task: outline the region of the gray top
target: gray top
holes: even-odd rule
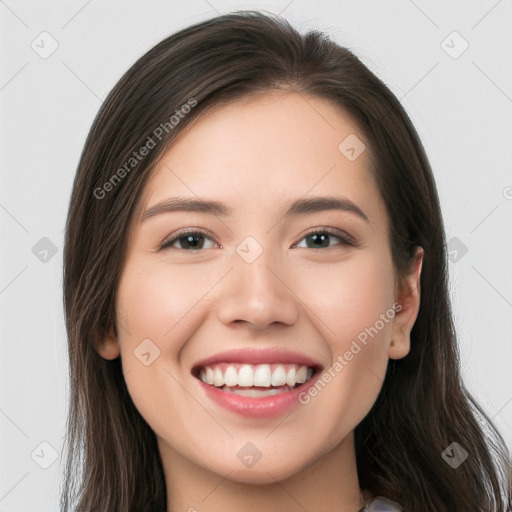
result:
[[[402,507],[397,503],[386,498],[380,497],[375,497],[370,500],[359,512],[404,512]]]

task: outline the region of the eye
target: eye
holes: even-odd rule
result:
[[[201,230],[195,230],[189,229],[180,232],[172,238],[163,242],[158,250],[171,249],[175,249],[184,252],[197,252],[203,249],[213,248],[211,247],[205,247],[204,241],[205,239],[213,241],[209,234]],[[319,249],[330,248],[334,247],[329,242],[334,238],[340,241],[337,245],[357,247],[357,243],[348,235],[341,231],[324,228],[316,228],[305,235],[301,240],[311,240],[314,246],[309,246],[306,241],[306,248]],[[304,245],[295,244],[293,247],[297,247],[304,248]],[[177,242],[180,246],[174,247]]]
[[[161,250],[169,248],[173,248],[185,252],[194,252],[204,248],[204,239],[213,240],[205,232],[198,230],[186,230],[180,232],[171,239],[164,241],[158,250]],[[180,243],[181,247],[173,247],[176,243]]]
[[[306,241],[306,248],[320,249],[325,248],[333,248],[328,244],[333,237],[341,241],[338,245],[357,247],[357,243],[349,236],[341,231],[324,228],[317,228],[308,232],[301,240],[311,240],[313,247],[309,247]],[[305,247],[302,245],[296,244],[296,247]]]

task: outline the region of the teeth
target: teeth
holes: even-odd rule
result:
[[[254,378],[253,385],[256,386],[266,387],[270,387],[271,381],[271,375],[270,366],[267,364],[263,364],[261,365],[257,365],[254,374]]]
[[[295,367],[292,366],[288,371],[286,375],[286,382],[288,386],[292,387],[295,385],[296,381],[296,372]]]
[[[254,373],[252,367],[249,365],[245,365],[239,370],[238,377],[238,385],[245,387],[252,387],[254,384]]]
[[[272,388],[267,390],[249,389],[239,389],[223,388],[223,391],[227,391],[236,394],[244,396],[255,397],[262,397],[276,395],[284,392],[289,391],[289,388]]]
[[[199,372],[199,378],[207,384],[220,388],[226,391],[230,391],[249,396],[261,396],[261,393],[269,394],[268,391],[240,389],[229,389],[236,387],[249,388],[253,387],[276,388],[286,387],[287,389],[275,390],[281,392],[300,384],[304,383],[312,377],[314,370],[306,365],[290,364],[260,364],[256,365],[244,364],[231,364],[221,363],[210,366],[202,367]]]
[[[275,387],[284,385],[286,381],[286,373],[282,365],[278,365],[272,374],[271,381],[272,386],[276,386]]]
[[[296,373],[296,381],[299,383],[303,383],[306,381],[307,375],[307,367],[303,365],[300,368]]]
[[[213,383],[216,387],[220,387],[224,385],[224,377],[222,371],[220,367],[215,367],[213,374]]]
[[[238,377],[236,369],[232,366],[229,366],[226,370],[225,374],[224,375],[224,381],[226,385],[226,386],[230,387],[235,386],[238,384]]]

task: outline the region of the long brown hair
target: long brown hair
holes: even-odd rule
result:
[[[369,141],[372,171],[390,217],[390,239],[394,264],[399,277],[409,268],[417,245],[425,249],[421,281],[421,307],[411,334],[410,355],[389,365],[382,390],[369,414],[355,429],[357,465],[361,488],[398,501],[411,512],[442,511],[502,512],[510,510],[511,494],[510,458],[505,443],[494,425],[463,385],[448,290],[447,250],[442,217],[432,170],[415,128],[394,94],[350,51],[316,31],[302,35],[281,18],[252,11],[245,11],[220,16],[187,28],[163,40],[140,58],[115,85],[95,118],[84,147],[74,181],[66,227],[63,286],[70,366],[70,397],[66,440],[67,456],[61,504],[62,512],[164,512],[167,501],[164,474],[154,433],[132,403],[124,381],[120,359],[106,360],[99,356],[93,345],[110,331],[122,328],[115,316],[116,291],[125,256],[128,223],[152,169],[179,134],[206,110],[257,92],[284,89],[325,98],[351,114]],[[455,441],[468,453],[468,458],[454,470],[441,455]],[[151,147],[142,157],[141,146]]]

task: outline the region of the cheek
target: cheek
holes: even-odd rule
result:
[[[119,334],[121,357],[124,375],[133,400],[144,408],[150,410],[152,397],[156,400],[159,393],[171,393],[176,382],[165,371],[165,367],[177,376],[180,369],[177,363],[187,327],[194,304],[197,300],[195,293],[201,292],[193,287],[185,286],[188,276],[176,271],[166,270],[161,265],[140,263],[134,260],[127,265],[120,283],[117,305],[118,318],[122,318],[123,324]],[[162,392],[155,393],[155,389]]]
[[[123,319],[119,335],[122,365],[126,383],[135,404],[144,417],[149,418],[159,409],[157,401],[169,396],[176,397],[170,406],[178,411],[184,405],[178,403],[183,394],[179,382],[184,383],[190,378],[187,367],[182,364],[183,349],[204,321],[211,308],[207,300],[209,293],[222,276],[222,272],[202,272],[199,276],[197,268],[193,265],[172,265],[168,262],[156,259],[150,262],[135,257],[127,262],[119,287],[117,306],[118,319]],[[152,422],[156,431],[158,419]],[[144,361],[151,363],[145,366]]]
[[[304,277],[294,280],[301,283],[299,294],[315,314],[321,320],[319,327],[329,343],[332,355],[342,353],[348,350],[351,341],[367,328],[374,325],[392,306],[394,299],[394,271],[390,259],[383,253],[368,251],[359,253],[349,260],[335,263],[321,267],[312,267],[301,273]],[[382,325],[380,321],[378,325],[380,337],[389,337],[391,330],[391,322],[387,322]]]
[[[327,341],[332,363],[324,371],[322,376],[312,392],[314,396],[306,397],[315,412],[308,417],[313,429],[323,429],[328,443],[334,445],[364,418],[374,403],[382,386],[388,362],[388,348],[391,336],[394,294],[394,272],[391,261],[380,255],[369,252],[326,272],[324,276],[316,272],[315,281],[327,283],[324,287],[309,288],[308,297],[315,312],[322,321],[316,323]]]
[[[126,385],[135,407],[156,433],[161,436],[169,436],[169,424],[173,425],[172,434],[177,444],[187,437],[187,418],[179,411],[188,411],[188,416],[200,417],[205,412],[183,391],[184,371],[180,364],[181,349],[197,327],[200,299],[206,292],[207,283],[201,285],[190,271],[163,265],[159,262],[139,264],[133,259],[127,266],[119,286],[118,313],[124,320],[125,328],[119,334],[122,364]]]
[[[178,355],[180,340],[187,339],[187,330],[194,324],[193,320],[201,309],[199,303],[201,298],[211,286],[206,279],[198,279],[191,267],[187,269],[178,266],[172,267],[159,262],[152,264],[134,264],[126,270],[127,279],[121,282],[118,303],[118,312],[124,319],[127,328],[126,345],[137,344],[144,339],[148,338],[161,348],[165,348],[165,354]]]

